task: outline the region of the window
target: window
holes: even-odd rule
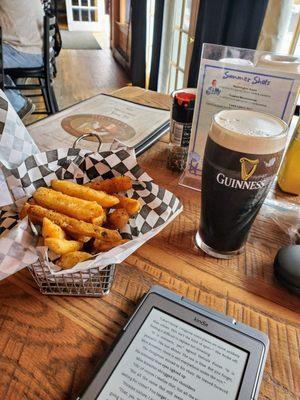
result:
[[[170,93],[176,89],[182,88],[184,85],[184,77],[186,66],[186,62],[189,40],[190,30],[191,14],[192,0],[175,0],[174,10],[173,35],[172,53],[170,63],[170,72],[169,77],[168,92]]]
[[[289,54],[294,55],[300,57],[300,40],[299,36],[300,30],[300,0],[294,0],[292,6],[287,5],[285,6],[283,2],[283,7],[287,7],[287,9],[282,9],[282,20],[279,21],[279,28],[278,35],[279,39],[276,48],[276,52],[282,54]]]
[[[148,87],[150,75],[151,63],[152,58],[153,38],[154,19],[155,9],[155,0],[148,0],[147,3],[147,19],[146,24],[147,22],[146,33],[146,87]]]

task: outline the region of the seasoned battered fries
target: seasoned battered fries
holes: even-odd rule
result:
[[[89,187],[99,191],[103,191],[109,194],[112,194],[118,192],[126,191],[132,188],[132,182],[130,178],[126,176],[120,176],[109,179],[107,179],[102,181],[92,182],[86,185]]]
[[[114,210],[111,214],[108,215],[108,225],[113,229],[121,229],[128,223],[129,217],[128,212],[124,209],[122,208]]]
[[[90,258],[92,256],[89,253],[80,251],[74,251],[69,253],[68,253],[61,256],[60,260],[58,261],[57,265],[64,269],[68,269],[73,267],[78,263],[86,260]]]
[[[101,205],[101,206],[106,208],[111,207],[118,204],[119,200],[114,196],[112,196],[102,191],[95,190],[90,187],[84,186],[68,181],[56,180],[52,180],[51,183],[52,188],[55,190],[65,194],[71,196],[85,200],[91,201],[95,201]]]
[[[64,214],[70,217],[76,218],[85,221],[89,221],[94,218],[101,216],[104,212],[102,207],[96,202],[87,201],[69,196],[48,188],[40,187],[33,195],[34,199],[38,205],[45,207]]]
[[[82,246],[83,248],[83,243],[76,241],[63,239],[53,238],[46,238],[44,241],[45,246],[48,246],[48,248],[57,254],[60,255],[66,254],[75,251],[81,250]]]
[[[132,188],[132,181],[126,176],[120,176],[111,179],[92,183],[83,186],[70,181],[52,180],[51,184],[52,188],[40,187],[24,205],[20,213],[20,218],[29,217],[31,221],[42,225],[42,234],[45,246],[61,257],[56,264],[63,269],[68,269],[73,267],[78,263],[89,259],[93,254],[107,251],[126,242],[117,231],[121,229],[128,223],[130,217],[137,213],[140,209],[140,204],[138,200],[127,198],[113,193],[125,191]]]
[[[122,196],[116,195],[117,198],[118,196],[119,202],[115,207],[125,209],[129,215],[130,216],[132,216],[136,214],[140,211],[141,206],[138,200]]]
[[[68,235],[71,237],[71,238],[83,243],[86,243],[91,240],[91,237],[80,235],[73,233]]]
[[[43,218],[42,231],[42,235],[44,239],[49,238],[66,239],[66,235],[62,228],[47,218]]]
[[[27,202],[25,202],[20,211],[19,214],[20,219],[24,219],[28,214],[28,211],[30,207],[30,204]]]
[[[122,239],[118,241],[114,242],[110,242],[110,243],[102,241],[101,239],[96,239],[94,242],[93,246],[95,251],[98,252],[104,252],[110,250],[115,247],[127,242],[129,240],[125,239]]]
[[[105,211],[100,217],[93,218],[91,221],[91,223],[97,225],[101,226],[106,220],[107,219]]]
[[[65,215],[52,210],[47,209],[37,205],[32,205],[29,209],[28,213],[30,217],[33,217],[40,221],[45,217],[46,217],[58,225],[63,229],[68,232],[85,236],[102,239],[103,241],[114,242],[122,239],[118,231],[104,228],[82,221],[69,217]]]
[[[28,202],[25,202],[21,209],[19,213],[20,219],[26,218],[25,217],[28,215],[28,211],[31,204],[35,204],[35,202],[33,198],[31,198],[26,201]],[[34,222],[36,221],[31,221]]]

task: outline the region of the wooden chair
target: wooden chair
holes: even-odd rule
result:
[[[15,82],[19,78],[33,78],[38,80],[38,83],[19,84],[17,83],[13,86],[4,85],[5,89],[21,90],[23,91],[40,89],[44,99],[46,110],[45,112],[39,111],[34,112],[34,114],[46,114],[48,115],[53,114],[59,111],[53,86],[53,79],[56,74],[54,45],[55,41],[55,27],[56,19],[54,15],[48,14],[44,16],[44,26],[43,49],[43,64],[41,67],[19,68],[5,68],[4,73],[10,76]],[[29,94],[28,97],[35,97],[41,94]]]
[[[49,13],[53,14],[57,19],[57,0],[42,0],[43,7],[46,14]]]

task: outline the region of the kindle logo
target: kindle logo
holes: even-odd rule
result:
[[[194,317],[194,321],[198,323],[203,326],[208,327],[208,326],[207,322],[196,317]]]

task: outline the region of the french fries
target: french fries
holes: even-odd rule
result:
[[[106,214],[105,212],[99,217],[93,218],[91,221],[91,223],[97,225],[101,226],[106,221],[107,217],[106,218]]]
[[[68,269],[73,267],[80,262],[85,261],[91,257],[91,254],[90,254],[86,252],[78,251],[74,251],[69,253],[62,255],[60,259],[57,264],[59,266],[63,269]]]
[[[20,219],[24,219],[28,214],[28,211],[31,204],[35,204],[34,200],[35,199],[31,198],[27,200],[28,201],[24,203],[19,213]],[[34,222],[36,221],[31,221]]]
[[[125,239],[122,239],[118,241],[114,242],[110,242],[110,243],[102,241],[101,239],[96,239],[93,244],[93,247],[96,252],[104,252],[110,250],[115,247],[127,242],[129,240]]]
[[[73,233],[69,235],[71,236],[71,238],[80,242],[85,243],[86,243],[91,240],[91,237],[87,236],[80,235]]]
[[[107,208],[112,207],[117,204],[118,204],[119,200],[114,196],[109,195],[103,191],[95,190],[90,187],[80,185],[69,181],[57,180],[52,180],[51,183],[52,188],[55,190],[70,196],[78,198],[89,201],[95,201],[103,207]]]
[[[19,214],[20,219],[24,219],[28,214],[28,211],[30,207],[30,204],[27,202],[25,202],[20,211]]]
[[[53,238],[46,238],[44,241],[45,246],[46,246],[51,250],[57,254],[59,255],[63,255],[72,252],[80,250],[83,246],[83,243],[76,241],[63,239]]]
[[[102,206],[95,202],[88,201],[69,196],[51,189],[41,187],[32,195],[37,204],[43,207],[45,207],[64,214],[70,217],[76,218],[85,221],[89,221],[97,217],[101,216],[104,212]]]
[[[108,215],[108,225],[113,229],[122,229],[127,224],[129,219],[129,215],[127,211],[124,209],[122,208],[114,210],[111,214]]]
[[[115,207],[118,208],[125,209],[129,215],[130,216],[132,216],[136,214],[140,211],[141,206],[138,200],[122,196],[116,195],[117,198],[118,196],[119,202]]]
[[[138,200],[125,197],[115,193],[131,189],[132,185],[130,178],[123,176],[113,178],[99,182],[94,182],[87,185],[80,185],[70,181],[56,180],[51,181],[51,188],[40,187],[24,205],[20,213],[20,218],[29,217],[30,221],[42,225],[42,236],[44,240],[44,245],[60,257],[56,264],[63,269],[73,268],[77,263],[87,260],[94,254],[107,251],[126,242],[121,236],[119,232],[128,222],[130,217],[136,214],[141,208]]]
[[[132,188],[132,182],[130,178],[126,176],[120,176],[104,180],[102,181],[92,182],[86,185],[91,188],[99,191],[103,191],[109,194],[112,194],[118,192],[126,191]]]
[[[43,207],[36,205],[32,205],[29,209],[28,213],[30,217],[40,221],[45,217],[46,217],[59,226],[64,230],[70,233],[101,239],[104,241],[113,242],[121,240],[121,236],[118,231],[104,228],[82,221],[69,217],[65,215],[52,210],[49,210]]]
[[[42,235],[44,239],[49,238],[66,239],[66,235],[62,228],[53,222],[49,219],[45,217],[44,219],[43,217],[42,230]]]

